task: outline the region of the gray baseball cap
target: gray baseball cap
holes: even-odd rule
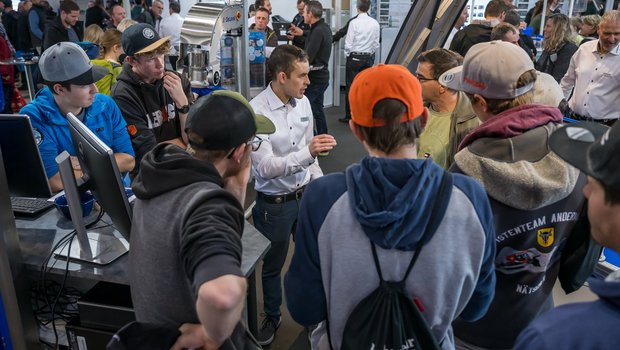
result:
[[[93,66],[84,50],[76,44],[71,42],[60,42],[46,49],[41,56],[38,64],[42,76],[45,81],[55,83],[65,83],[79,85],[88,85],[96,82],[108,74],[107,68],[94,65]]]
[[[527,71],[535,69],[532,61],[524,50],[518,45],[502,41],[493,41],[473,45],[465,56],[462,66],[456,67],[445,72],[439,77],[439,83],[453,90],[462,91],[473,94],[478,94],[486,98],[495,99],[511,99],[519,96],[533,89],[534,83],[518,88],[517,83],[520,76]]]

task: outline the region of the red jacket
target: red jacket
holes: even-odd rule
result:
[[[14,77],[14,65],[0,65],[0,73],[2,76],[2,84],[12,84],[15,82]],[[11,52],[8,45],[7,41],[0,35],[0,60],[8,60],[12,59]]]

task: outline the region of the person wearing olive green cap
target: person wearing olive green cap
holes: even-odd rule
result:
[[[143,157],[140,171],[134,181],[132,189],[137,198],[134,207],[130,244],[129,267],[132,298],[137,322],[178,329],[182,332],[172,349],[199,348],[245,349],[259,346],[247,334],[240,320],[246,294],[246,280],[241,270],[241,237],[245,223],[243,207],[251,167],[250,154],[262,142],[254,136],[274,133],[275,125],[263,116],[256,115],[246,100],[239,93],[228,91],[217,91],[199,99],[189,109],[186,125],[189,146],[185,149],[173,144],[161,143]]]

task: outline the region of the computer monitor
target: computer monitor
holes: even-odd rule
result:
[[[277,35],[278,41],[288,41],[288,39],[287,35],[291,25],[291,22],[278,15],[274,15],[271,19],[272,26],[275,33]]]
[[[131,209],[112,150],[104,143],[74,115],[69,112],[67,119],[75,150],[84,176],[76,182],[71,165],[69,154],[65,151],[56,158],[59,168],[72,219],[77,232],[76,240],[80,247],[80,251],[76,250],[72,253],[66,254],[66,250],[60,254],[71,258],[99,264],[107,264],[127,252],[129,236],[131,227]],[[83,223],[79,191],[90,190],[99,204],[110,217],[115,227],[124,239],[119,243],[114,237],[93,232],[86,233]],[[88,254],[90,248],[92,254]]]
[[[49,198],[52,194],[35,138],[31,124],[30,119],[27,115],[12,115],[0,114],[0,146],[4,159],[5,170],[9,187],[9,193],[13,197]]]

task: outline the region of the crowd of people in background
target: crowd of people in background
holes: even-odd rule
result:
[[[251,30],[264,32],[268,48],[267,87],[250,101],[230,91],[218,91],[199,99],[192,93],[189,79],[176,71],[182,21],[180,4],[169,2],[169,16],[162,16],[165,4],[160,0],[132,3],[130,14],[116,1],[90,0],[83,23],[79,21],[80,6],[67,0],[54,10],[45,0],[25,0],[15,12],[10,1],[1,2],[0,59],[40,56],[37,74],[44,85],[29,104],[14,107],[16,73],[11,66],[1,66],[5,111],[29,114],[52,190],[63,189],[54,158],[65,148],[75,158],[64,114],[72,112],[112,148],[120,170],[132,178],[137,199],[131,236],[130,269],[137,321],[181,328],[175,348],[255,348],[272,343],[282,320],[283,294],[292,317],[310,330],[313,349],[340,348],[347,339],[348,315],[380,280],[403,278],[403,290],[416,294],[435,340],[446,349],[526,348],[549,328],[536,318],[553,308],[552,289],[557,279],[567,293],[581,287],[597,262],[600,247],[590,242],[588,216],[595,217],[596,242],[616,248],[619,244],[608,237],[611,226],[598,223],[617,218],[620,186],[613,171],[618,171],[620,76],[620,10],[601,13],[597,6],[587,16],[570,18],[560,13],[557,0],[539,2],[522,22],[510,0],[491,0],[483,18],[464,27],[468,13],[464,8],[444,48],[434,48],[420,53],[414,73],[399,65],[374,65],[380,39],[378,22],[369,16],[370,0],[357,0],[357,15],[335,34],[325,21],[321,1],[297,0],[297,13],[286,35],[291,44],[279,43],[271,22],[272,6],[269,0],[256,0],[248,21]],[[329,62],[334,43],[345,36],[347,109],[342,119],[369,155],[343,172],[324,176],[318,161],[338,144],[328,131],[322,98],[330,82]],[[255,177],[256,203],[252,211],[254,225],[272,245],[263,260],[262,279],[264,314],[256,340],[249,336],[240,320],[247,284],[240,269],[243,208],[251,168]],[[562,145],[587,134],[589,153],[562,151]],[[523,30],[527,25],[545,33],[540,49]],[[297,241],[290,268],[281,281],[292,233]],[[562,137],[564,119],[586,122]],[[583,345],[584,349],[596,342],[617,349],[617,340],[601,337]],[[551,323],[562,319],[561,312],[544,317]],[[587,208],[587,199],[603,214]],[[468,235],[454,235],[466,226]],[[408,275],[419,256],[412,278]]]

